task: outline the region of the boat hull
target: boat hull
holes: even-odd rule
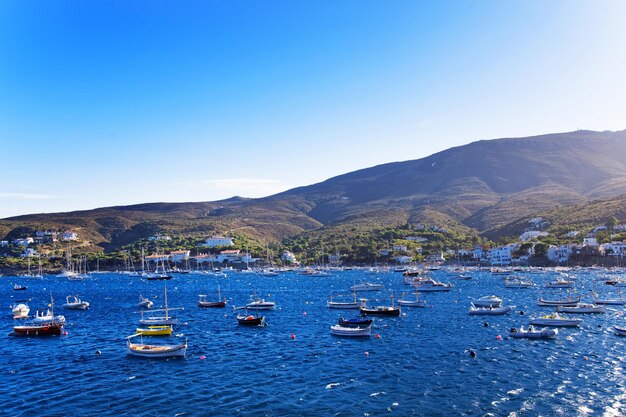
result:
[[[344,327],[339,325],[335,325],[330,327],[332,335],[336,336],[345,337],[371,337],[371,327],[358,328],[350,327]]]
[[[248,316],[237,316],[237,320],[239,325],[246,326],[264,326],[265,324],[265,320],[263,316],[258,317]]]
[[[30,325],[20,326],[14,326],[13,330],[13,334],[17,336],[42,336],[57,335],[61,335],[63,330],[63,324],[55,324]]]
[[[382,308],[372,309],[364,308],[360,308],[360,312],[362,315],[366,315],[389,316],[399,316],[400,314],[400,308]]]
[[[215,302],[198,302],[198,306],[204,308],[225,308],[226,306],[226,302],[224,301],[219,301]]]
[[[186,353],[187,345],[186,343],[181,345],[157,345],[135,344],[129,342],[127,348],[128,354],[141,357],[154,358],[179,357],[184,357]]]

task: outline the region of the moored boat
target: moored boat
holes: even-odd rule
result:
[[[130,339],[142,335],[138,334],[127,337],[127,353],[136,356],[153,358],[176,357],[184,357],[188,346],[186,338],[184,343],[180,344],[164,345],[144,344],[142,339],[140,343],[132,343]]]
[[[357,318],[347,319],[343,318],[339,318],[338,322],[338,326],[339,325],[343,327],[367,327],[371,325],[373,321],[372,319]]]
[[[149,336],[158,336],[171,335],[173,331],[172,325],[153,325],[146,328],[136,328],[136,334],[139,334]]]
[[[245,315],[237,315],[236,318],[239,325],[248,326],[265,326],[266,324],[264,316],[262,316],[256,315],[258,316],[252,315],[247,314]]]
[[[487,307],[477,307],[472,305],[469,310],[469,315],[503,315],[508,313],[513,309],[509,306]]]
[[[497,296],[493,295],[488,295],[490,296],[484,296],[472,301],[472,304],[476,307],[498,307],[502,304],[503,300]]]
[[[509,337],[514,338],[541,339],[554,339],[558,333],[558,329],[551,329],[545,328],[536,330],[532,325],[526,329],[522,326],[518,329],[514,328],[513,327],[509,333]]]
[[[543,326],[560,327],[577,327],[582,323],[583,319],[573,319],[561,317],[557,312],[552,314],[543,316],[543,317],[531,319],[530,322],[531,325]]]
[[[49,322],[51,323],[34,324],[18,325],[13,327],[13,334],[17,336],[36,336],[57,335],[61,335],[63,331],[63,323],[59,322]]]
[[[21,290],[27,290],[28,287],[27,286],[23,286],[18,284],[14,284],[13,289],[14,290],[18,291]]]
[[[225,308],[226,306],[227,300],[224,298],[223,300],[221,297],[220,287],[218,285],[218,294],[217,301],[208,301],[207,299],[208,295],[200,294],[199,297],[198,305],[199,307],[208,308]]]
[[[81,300],[77,295],[75,296],[67,296],[66,298],[66,302],[67,303],[62,306],[67,309],[78,310],[84,310],[88,309],[90,305],[89,302]]]
[[[626,328],[617,326],[614,326],[614,333],[619,336],[626,336]]]
[[[139,298],[140,300],[138,304],[137,303],[137,307],[146,308],[150,308],[153,306],[153,302],[151,300],[140,295]]]
[[[334,325],[330,327],[331,334],[335,336],[348,337],[371,337],[371,327],[346,327],[339,325]]]
[[[14,303],[11,308],[12,308],[12,317],[15,319],[19,319],[28,318],[29,312],[30,312],[30,308],[26,302],[27,301],[16,301],[17,304]]]
[[[575,304],[575,306],[562,306],[558,307],[559,312],[568,313],[582,314],[605,313],[606,311],[605,306],[601,305],[586,303],[580,303]]]
[[[352,286],[351,289],[353,291],[358,291],[362,292],[367,291],[378,291],[382,289],[384,285],[380,284],[372,283],[364,282],[366,283],[357,284]]]

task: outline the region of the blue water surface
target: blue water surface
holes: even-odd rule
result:
[[[2,414],[14,416],[98,415],[175,416],[253,415],[258,416],[378,416],[382,415],[473,416],[616,416],[626,414],[626,393],[622,367],[626,339],[613,335],[612,325],[625,325],[621,306],[610,307],[605,315],[580,315],[585,320],[580,328],[560,330],[556,341],[513,340],[506,337],[511,326],[528,325],[528,319],[551,310],[535,306],[540,288],[505,289],[504,278],[476,271],[470,281],[456,280],[442,271],[433,272],[435,278],[456,285],[450,293],[431,293],[423,295],[432,308],[404,309],[400,318],[375,318],[373,332],[381,337],[361,340],[332,337],[328,328],[341,316],[354,317],[356,312],[327,309],[326,301],[331,293],[346,292],[352,284],[365,281],[383,283],[386,289],[366,296],[389,305],[390,293],[410,292],[399,273],[367,274],[360,271],[342,271],[330,277],[302,276],[292,272],[271,278],[237,273],[221,279],[204,275],[178,275],[169,281],[148,281],[117,274],[97,274],[81,282],[48,276],[39,280],[4,276],[0,294],[6,305],[0,344],[0,357]],[[164,285],[168,289],[169,307],[185,307],[176,312],[182,323],[174,331],[189,339],[187,358],[157,359],[137,358],[126,354],[125,337],[134,333],[140,316],[135,306],[141,293],[162,306]],[[9,337],[13,324],[9,307],[15,299],[30,298],[31,310],[48,305],[51,292],[56,299],[56,312],[66,315],[68,335],[56,337]],[[267,328],[239,328],[232,306],[245,304],[254,292],[277,303],[277,310],[266,312]],[[509,316],[472,317],[467,314],[471,299],[496,293],[515,309]],[[198,294],[215,294],[219,284],[230,305],[225,309],[198,309]],[[92,304],[88,311],[62,310],[66,295],[77,294]],[[597,276],[591,272],[580,272],[576,284],[578,293],[587,294]],[[559,298],[563,290],[542,290],[544,297]],[[29,286],[27,291],[12,291],[14,281]],[[551,277],[528,274],[539,285]],[[478,354],[473,358],[468,354],[470,348]]]

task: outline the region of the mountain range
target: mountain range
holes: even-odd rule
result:
[[[421,159],[383,164],[334,177],[320,183],[296,188],[264,198],[252,199],[237,197],[222,201],[182,203],[152,203],[61,213],[24,215],[0,220],[0,236],[13,236],[28,228],[76,229],[83,238],[108,249],[114,248],[158,232],[165,232],[197,236],[215,233],[237,233],[276,241],[308,231],[341,225],[389,226],[410,223],[426,223],[467,230],[493,236],[515,229],[512,225],[534,214],[584,205],[593,200],[622,201],[626,191],[626,131],[610,132],[577,131],[521,138],[483,140],[446,150]]]

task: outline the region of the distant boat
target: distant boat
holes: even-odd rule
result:
[[[584,314],[604,313],[607,311],[603,305],[592,304],[586,303],[578,303],[574,306],[561,306],[557,307],[559,312],[567,313]]]
[[[330,326],[331,334],[335,336],[348,337],[371,337],[371,327],[346,327],[339,325]]]
[[[414,300],[404,299],[399,299],[397,303],[401,306],[409,307],[422,308],[428,307],[427,303],[423,300],[419,300],[419,294],[421,294],[417,291],[413,294],[415,294],[415,298]]]
[[[487,307],[477,307],[472,305],[469,310],[469,315],[503,315],[508,313],[513,309],[509,306]]]
[[[88,309],[90,305],[89,302],[81,300],[78,296],[67,296],[66,299],[66,303],[63,307],[67,309],[78,310],[84,310]]]
[[[54,316],[54,301],[51,295],[51,300],[50,309],[45,316],[43,315],[38,315],[32,322],[27,324],[14,326],[13,330],[13,334],[17,336],[36,336],[57,335],[61,335],[63,331],[63,327],[65,323],[65,318],[62,316]]]
[[[582,323],[583,319],[572,319],[561,317],[558,313],[555,313],[538,318],[532,319],[530,321],[531,325],[545,326],[560,327],[577,327]]]
[[[140,343],[132,343],[131,338],[143,335],[137,334],[127,338],[127,353],[136,356],[153,358],[176,357],[184,357],[188,346],[186,338],[184,343],[171,345],[162,345],[144,344],[142,339]]]
[[[135,333],[148,336],[160,336],[171,335],[173,331],[172,325],[153,325],[146,328],[137,328]]]
[[[218,285],[218,294],[217,301],[207,301],[207,295],[201,294],[199,296],[198,306],[200,307],[207,308],[222,308],[226,307],[226,304],[227,300],[221,298],[220,288]]]
[[[12,309],[12,315],[14,319],[20,319],[27,318],[29,314],[30,310],[30,308],[26,303],[26,301],[17,301],[18,304],[13,304]]]
[[[445,292],[449,291],[453,288],[453,284],[445,283],[438,282],[430,278],[419,280],[414,283],[415,290],[419,292]]]
[[[275,308],[275,302],[265,300],[265,299],[258,297],[256,295],[252,297],[252,301],[247,304],[246,304],[245,308],[247,308],[259,310],[271,310]]]
[[[339,318],[338,323],[340,326],[345,327],[366,327],[371,325],[373,321],[372,319],[358,318],[347,319],[343,318]]]
[[[18,284],[14,284],[13,289],[14,290],[27,290],[28,287],[27,286],[23,286]]]
[[[333,301],[332,295],[327,302],[327,307],[334,309],[359,309],[360,307],[365,305],[365,300],[361,299],[357,302],[356,289],[353,293],[353,301],[343,301],[345,302]]]
[[[378,291],[382,289],[383,285],[382,284],[368,283],[367,282],[363,283],[354,285],[350,288],[353,291],[361,291],[359,292],[368,291]]]
[[[506,278],[505,283],[505,287],[508,288],[529,288],[533,286],[533,282],[530,280],[521,278],[517,276],[511,276]]]
[[[164,295],[165,305],[164,309],[151,310],[151,315],[144,318],[142,310],[141,315],[141,319],[139,320],[140,324],[147,325],[171,325],[178,324],[178,320],[176,318],[169,315],[169,312],[173,310],[178,310],[178,308],[168,308],[167,286],[164,289]],[[155,316],[154,313],[161,312],[165,312],[165,316]]]
[[[509,333],[509,337],[514,338],[540,339],[554,339],[558,333],[558,329],[550,329],[546,328],[538,330],[535,330],[531,324],[526,331],[523,326],[519,328],[521,329],[512,328]]]
[[[137,303],[137,307],[146,308],[150,308],[153,306],[153,302],[151,300],[140,295],[139,298],[140,300],[138,304]]]
[[[395,307],[393,301],[393,295],[392,300],[391,306],[378,306],[371,308],[365,307],[361,307],[360,310],[361,315],[368,315],[391,316],[400,316],[400,307]]]
[[[494,295],[490,295],[488,296],[484,296],[472,301],[472,304],[477,307],[498,307],[502,304],[503,300],[500,298]]]
[[[246,315],[237,315],[236,318],[239,325],[248,326],[264,326],[266,325],[264,316],[254,315],[248,314],[246,309]]]
[[[626,328],[615,326],[614,327],[614,333],[619,336],[626,336]]]

